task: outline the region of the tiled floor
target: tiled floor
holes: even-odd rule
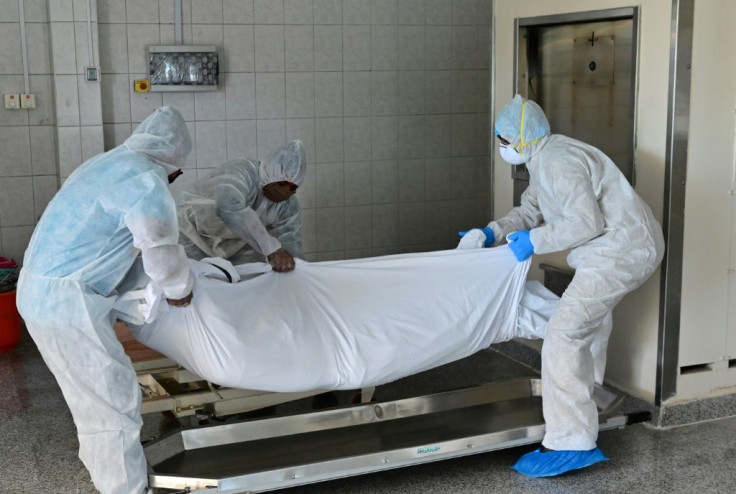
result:
[[[536,493],[545,494],[568,493],[727,493],[736,491],[736,416],[668,430],[657,430],[642,424],[600,433],[599,445],[612,461],[573,474],[551,479],[531,479],[520,476],[509,468],[519,456],[536,446],[527,446],[279,491],[285,494],[349,493],[353,494],[398,493],[406,494],[457,493]],[[30,339],[26,336],[17,349],[0,355],[0,493],[94,493],[88,474],[76,455],[77,445],[74,425],[56,383],[44,364]],[[516,377],[535,375],[531,370],[493,351],[486,351],[459,362],[378,388],[377,397],[382,401]],[[166,426],[161,416],[144,416],[143,438],[160,433]]]

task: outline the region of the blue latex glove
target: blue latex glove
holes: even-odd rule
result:
[[[495,235],[492,229],[488,226],[480,229],[485,235],[486,239],[483,246],[485,248],[490,247],[494,244],[495,240]],[[460,237],[464,237],[470,230],[466,231],[462,231],[458,232]]]
[[[530,239],[530,232],[527,230],[519,230],[508,235],[507,238],[508,244],[518,261],[521,262],[529,258],[534,253],[534,249]]]
[[[530,477],[550,477],[560,475],[570,471],[585,468],[597,463],[609,460],[598,447],[587,451],[579,451],[565,450],[557,451],[549,450],[543,453],[540,448],[524,455],[511,468],[524,475]]]

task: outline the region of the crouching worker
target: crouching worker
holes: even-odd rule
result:
[[[234,264],[268,261],[275,272],[289,272],[295,268],[294,257],[302,257],[300,208],[295,193],[305,176],[306,166],[305,152],[301,141],[294,140],[276,150],[261,162],[246,158],[238,158],[224,164],[203,180],[188,190],[183,191],[178,213],[181,234],[180,241],[190,258],[219,257],[228,259]]]
[[[142,423],[140,414],[141,394],[135,372],[113,330],[115,319],[113,307],[118,298],[118,288],[139,254],[146,272],[168,298],[171,305],[184,307],[191,300],[193,281],[183,247],[179,245],[175,202],[167,186],[181,172],[177,167],[184,162],[191,148],[190,137],[181,114],[169,107],[162,107],[144,120],[123,144],[80,165],[68,178],[45,210],[33,234],[26,252],[17,290],[17,306],[43,358],[59,384],[77,427],[80,458],[88,470],[97,489],[104,494],[142,494],[148,489],[147,466],[139,436]]]

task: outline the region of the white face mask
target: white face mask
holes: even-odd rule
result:
[[[505,146],[500,146],[499,150],[501,158],[506,162],[512,165],[520,165],[525,163],[525,159],[522,158],[519,152],[512,148]]]

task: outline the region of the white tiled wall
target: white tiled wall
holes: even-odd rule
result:
[[[46,0],[30,0],[25,2],[24,14],[27,46],[28,78],[30,92],[36,95],[37,108],[32,110],[6,110],[0,107],[0,205],[0,255],[15,259],[20,263],[37,218],[58,188],[57,158],[51,63],[49,13]],[[25,87],[22,56],[18,2],[0,2],[0,60],[0,87],[3,94],[25,92]]]
[[[83,159],[123,142],[137,124],[159,105],[174,105],[185,116],[195,147],[181,179],[174,185],[174,194],[224,161],[237,156],[262,157],[288,139],[301,138],[307,146],[308,174],[298,194],[303,210],[303,240],[308,260],[322,260],[454,247],[457,230],[487,222],[490,202],[490,171],[487,160],[490,0],[182,0],[184,44],[217,44],[221,55],[220,86],[216,92],[134,93],[133,80],[146,78],[146,45],[175,43],[174,0],[92,0],[94,55],[103,72],[100,86],[85,82],[82,75],[88,60],[86,12],[87,0],[26,0],[26,19],[32,87],[40,106],[32,112],[3,112],[0,121],[0,140],[6,147],[0,162],[0,229],[3,252],[16,257],[22,253],[35,221],[57,186]],[[0,12],[0,84],[5,92],[21,92],[23,83],[16,1]]]

